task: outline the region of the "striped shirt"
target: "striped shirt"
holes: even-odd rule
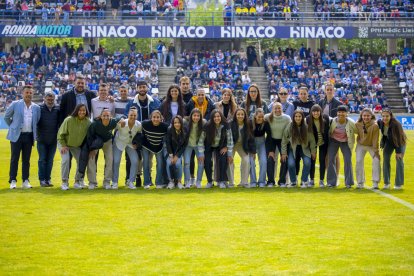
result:
[[[157,126],[153,125],[152,121],[148,120],[146,120],[142,122],[142,132],[143,134],[142,147],[154,153],[159,153],[163,148],[164,137],[166,136],[168,128],[167,124],[162,122]]]

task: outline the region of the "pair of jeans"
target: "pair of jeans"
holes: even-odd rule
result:
[[[267,160],[267,156],[265,144],[265,137],[263,136],[261,137],[255,137],[256,154],[257,154],[260,169],[259,170],[259,177],[257,180],[256,169],[256,163],[254,158],[252,156],[250,159],[250,182],[253,184],[266,184]]]
[[[390,164],[391,155],[395,149],[387,143],[385,143],[385,145],[383,149],[383,170],[384,184],[390,184],[391,165]],[[394,185],[396,186],[400,186],[404,185],[404,163],[403,159],[397,159],[396,162],[396,172]],[[406,146],[402,146],[401,153],[405,154],[405,150]]]
[[[9,182],[16,181],[19,161],[21,152],[22,156],[22,181],[29,180],[30,162],[31,153],[33,144],[34,143],[33,138],[33,132],[26,132],[21,134],[16,142],[10,142],[11,146],[11,155],[9,175]]]
[[[191,147],[193,146],[187,146],[184,152],[184,176],[185,182],[186,184],[190,182],[191,175],[190,172],[191,159],[193,159],[193,152],[195,152],[197,157],[200,155],[197,146]],[[204,168],[204,164],[199,162],[198,161],[197,174],[197,181],[201,183]]]
[[[216,148],[210,147],[211,148],[206,148],[204,153],[205,157],[205,170],[207,178],[208,183],[212,183],[213,181],[213,153],[216,153],[215,154],[216,161],[219,165],[214,167],[218,169],[218,173],[216,173],[217,178],[216,180],[217,182],[221,182],[228,181],[227,172],[228,163],[227,158],[227,153],[225,154],[220,154],[220,148]]]
[[[339,148],[340,148],[343,155],[345,167],[345,186],[352,186],[354,183],[352,165],[352,152],[349,147],[348,142],[340,142],[332,138],[331,138],[329,142],[328,151],[328,159],[327,182],[328,186],[336,186],[337,184],[338,173],[336,170],[336,156],[338,152]]]
[[[142,149],[143,163],[144,185],[144,186],[152,184],[151,181],[150,175],[151,171],[150,164],[150,160],[154,154],[156,158],[156,177],[155,184],[158,185],[163,185],[163,174],[162,176],[163,169],[162,167],[164,155],[163,157],[163,151],[157,152],[159,153],[154,153],[145,148]]]
[[[53,166],[54,157],[56,152],[57,144],[56,142],[52,144],[46,144],[41,142],[37,142],[37,148],[39,157],[38,164],[38,173],[39,181],[50,181],[51,179],[51,173]]]
[[[274,159],[271,157],[267,157],[267,166],[268,184],[275,184],[275,177],[277,169],[277,165],[278,155],[282,153],[282,145],[281,147],[282,140],[280,139],[275,139],[271,138],[275,144],[275,148],[271,150],[273,150],[275,157]],[[279,178],[278,183],[279,185],[284,184],[286,184],[286,177],[288,170],[288,166],[286,160],[284,163],[281,159],[280,163]],[[267,155],[268,156],[268,152]]]
[[[112,140],[109,140],[103,144],[102,150],[104,154],[105,163],[104,170],[104,177],[103,184],[108,186],[111,182],[113,175],[113,151]],[[87,172],[89,183],[93,184],[97,184],[97,163],[98,155],[93,156],[95,157],[89,158],[88,165],[88,174]]]
[[[133,183],[135,181],[138,165],[138,154],[136,150],[132,148],[127,146],[125,149],[125,152],[128,156],[131,164],[129,172],[128,180]],[[114,183],[118,183],[119,177],[119,171],[122,154],[123,150],[122,152],[116,145],[114,142],[113,147],[113,171],[112,182]]]
[[[318,154],[319,164],[320,180],[324,180],[325,176],[326,166],[326,160],[328,147],[327,143],[326,143],[316,148],[319,148],[319,156]],[[315,172],[316,158],[315,160],[311,159],[310,178],[312,180],[314,180]]]
[[[296,151],[296,154],[299,154],[303,162],[303,167],[302,171],[301,182],[304,183],[308,181],[308,178],[310,170],[311,162],[311,158],[305,155],[303,151],[304,150],[300,148],[300,149]],[[296,157],[292,149],[289,150],[288,159],[288,167],[290,178],[292,183],[297,183],[296,174],[296,166],[295,157]]]
[[[169,157],[167,157],[166,162],[166,169],[169,181],[172,181],[177,180],[179,184],[181,182],[183,172],[182,161],[182,157],[178,158],[175,164],[172,164],[171,162],[171,158]]]

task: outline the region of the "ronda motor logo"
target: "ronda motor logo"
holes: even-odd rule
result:
[[[64,37],[71,36],[72,32],[72,26],[54,25],[5,25],[1,32],[1,36],[12,36],[18,37],[22,36],[27,37],[37,37],[35,36],[44,37]]]

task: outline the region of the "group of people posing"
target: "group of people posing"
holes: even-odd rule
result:
[[[104,161],[103,189],[118,189],[120,181],[119,172],[123,151],[126,159],[126,175],[125,186],[131,189],[142,186],[147,189],[154,185],[158,188],[202,188],[204,171],[206,175],[205,189],[215,186],[222,188],[238,186],[249,188],[256,187],[315,187],[337,187],[341,164],[338,154],[340,148],[343,155],[345,185],[348,189],[354,185],[352,157],[356,137],[356,172],[357,188],[364,188],[365,183],[364,160],[367,152],[372,158],[372,188],[378,189],[381,175],[380,148],[382,149],[384,189],[390,189],[391,153],[396,152],[396,170],[394,188],[401,189],[404,184],[404,164],[403,159],[406,147],[406,137],[401,125],[395,118],[391,110],[385,108],[379,121],[370,109],[364,109],[356,122],[349,118],[347,108],[334,97],[334,87],[329,83],[325,85],[325,97],[317,104],[308,100],[308,89],[304,86],[299,87],[299,99],[291,104],[288,100],[288,91],[282,87],[278,93],[278,100],[268,106],[262,99],[258,86],[252,84],[249,88],[244,102],[238,107],[231,89],[223,88],[221,101],[214,104],[200,87],[192,94],[189,77],[182,77],[179,84],[170,86],[162,102],[148,94],[148,85],[143,81],[137,82],[136,97],[128,98],[128,87],[121,86],[118,99],[109,95],[109,84],[99,84],[98,96],[85,89],[86,84],[83,76],[78,76],[74,88],[63,95],[60,106],[55,105],[54,93],[46,93],[43,104],[39,106],[32,102],[32,88],[26,85],[23,90],[23,99],[12,103],[5,113],[5,120],[9,127],[7,138],[11,142],[10,189],[16,188],[18,163],[22,152],[22,188],[30,188],[29,175],[31,149],[36,140],[39,154],[38,174],[41,187],[52,187],[51,175],[56,148],[61,152],[61,190],[68,190],[70,170],[75,168],[73,160],[77,163],[73,189],[97,188],[97,163],[99,152],[103,153]],[[237,153],[240,157],[240,182],[236,184],[234,158]],[[151,177],[154,156],[156,161],[155,180]],[[315,179],[316,163],[319,159],[319,182]],[[85,184],[85,173],[89,183]]]

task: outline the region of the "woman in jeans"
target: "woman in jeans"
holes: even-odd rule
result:
[[[255,141],[256,154],[251,156],[250,161],[250,186],[253,187],[259,186],[258,187],[262,188],[266,186],[267,159],[265,140],[266,142],[266,136],[271,136],[270,127],[268,122],[264,120],[264,112],[262,108],[258,108],[255,112],[254,116],[252,120],[252,130]],[[257,154],[259,162],[259,178],[257,178],[256,171],[256,167],[255,156]]]
[[[142,126],[140,122],[136,120],[137,118],[137,111],[136,107],[131,107],[128,113],[128,119],[126,124],[123,128],[119,125],[116,127],[117,131],[113,143],[113,168],[112,189],[118,189],[119,169],[121,160],[122,152],[125,151],[129,158],[131,164],[128,178],[126,185],[129,189],[136,189],[134,183],[137,171],[138,165],[138,154],[137,149],[140,143]]]
[[[391,155],[395,149],[396,155],[396,172],[394,185],[394,189],[401,190],[404,184],[404,162],[403,160],[406,148],[407,138],[399,121],[395,119],[394,115],[390,109],[387,108],[382,111],[382,118],[377,121],[379,127],[382,134],[382,137],[380,145],[383,150],[383,167],[384,189],[390,189],[390,179],[391,167],[390,163]]]
[[[168,125],[162,122],[163,119],[160,111],[156,110],[150,114],[150,120],[146,120],[142,122],[142,151],[143,159],[144,181],[144,188],[149,189],[152,184],[150,176],[150,159],[154,153],[156,157],[156,179],[155,183],[157,188],[164,188],[162,172],[163,172],[163,146],[164,138],[167,133]]]
[[[227,172],[227,168],[229,164],[232,164],[233,160],[232,156],[233,146],[233,141],[231,129],[228,125],[224,116],[219,110],[213,110],[209,120],[204,127],[200,137],[198,145],[200,156],[200,161],[205,161],[205,168],[208,184],[207,182],[206,188],[213,188],[213,165],[213,152],[215,155],[215,159],[219,166],[215,166],[218,170],[216,179],[220,188],[227,188],[226,182],[228,181]]]
[[[308,180],[311,163],[311,158],[315,160],[316,152],[315,141],[313,135],[308,133],[308,128],[305,119],[303,111],[297,110],[293,114],[293,120],[285,129],[282,141],[282,155],[281,159],[284,163],[288,159],[288,167],[291,183],[292,186],[296,186],[296,163],[295,165],[296,154],[299,154],[303,162],[303,167],[301,179],[301,188],[308,188]]]
[[[176,115],[172,120],[167,132],[166,139],[166,148],[168,155],[168,157],[166,161],[167,173],[169,181],[167,188],[170,189],[174,189],[176,184],[179,189],[183,189],[182,180],[182,157],[187,144],[186,135],[184,130],[182,117],[180,115]]]
[[[187,138],[187,144],[184,153],[184,170],[185,188],[191,188],[192,182],[191,184],[190,166],[190,162],[193,151],[195,152],[198,159],[197,176],[195,184],[197,188],[201,188],[201,184],[204,167],[204,163],[200,160],[200,153],[197,145],[203,129],[205,122],[202,116],[201,112],[198,108],[194,108],[191,112],[188,121],[185,122],[185,126]]]
[[[57,135],[58,147],[60,148],[61,158],[61,177],[62,181],[61,190],[69,190],[69,185],[68,183],[70,170],[70,155],[71,153],[79,167],[79,161],[81,150],[81,146],[87,134],[88,129],[91,123],[89,119],[89,114],[85,104],[78,104],[72,114],[65,119],[60,127]],[[83,180],[77,169],[74,187],[76,189],[82,189],[84,185]]]

